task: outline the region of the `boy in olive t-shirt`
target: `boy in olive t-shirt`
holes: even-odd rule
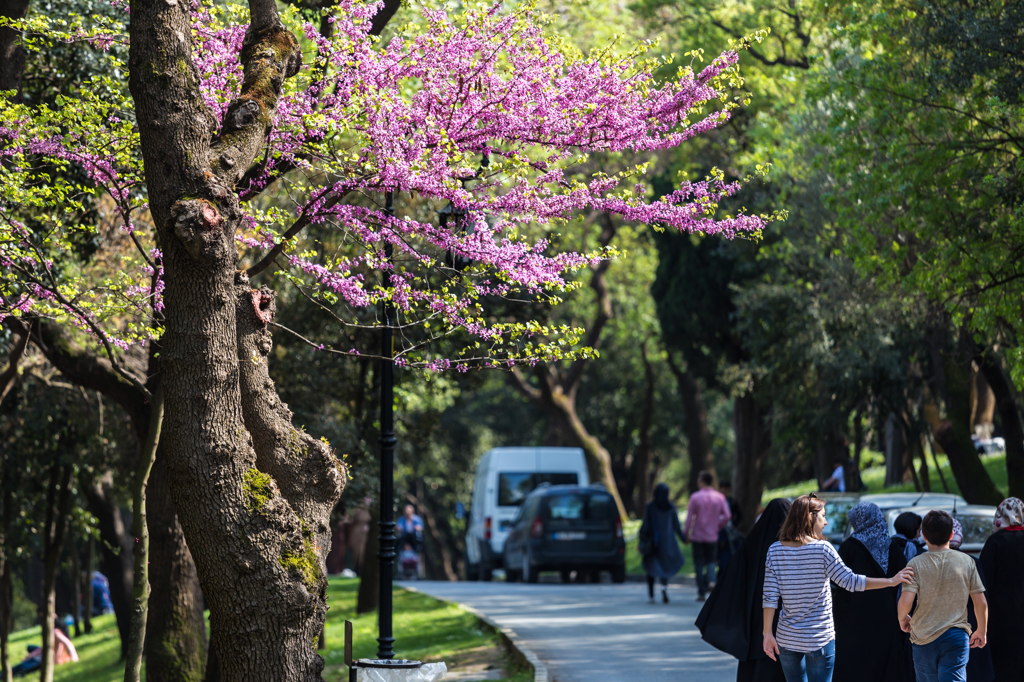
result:
[[[949,542],[953,529],[953,518],[946,511],[929,511],[922,523],[922,533],[928,545],[928,552],[915,557],[908,565],[914,569],[914,579],[904,586],[898,607],[901,628],[910,634],[917,682],[966,682],[966,669],[970,648],[984,648],[987,638],[987,601],[984,594],[985,590],[972,557],[950,549]],[[968,595],[973,602],[979,628],[971,635],[966,606]],[[916,597],[918,604],[914,617],[909,616]]]

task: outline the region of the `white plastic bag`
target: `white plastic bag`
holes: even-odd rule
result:
[[[411,669],[363,668],[357,668],[356,682],[435,682],[444,678],[447,672],[446,663],[426,663],[418,668]]]

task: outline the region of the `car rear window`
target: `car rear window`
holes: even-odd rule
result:
[[[956,517],[960,521],[963,531],[963,543],[968,544],[983,545],[989,536],[994,532],[993,519],[991,516],[970,515],[961,515]]]
[[[570,493],[557,493],[545,497],[548,518],[552,520],[607,520],[612,518],[615,511],[615,506],[611,496],[604,494]]]
[[[573,485],[578,484],[578,477],[576,473],[545,472],[505,472],[498,475],[498,506],[519,506],[529,493],[544,482],[553,485]]]

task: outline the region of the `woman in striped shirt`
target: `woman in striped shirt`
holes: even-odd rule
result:
[[[779,534],[779,540],[768,549],[763,594],[763,649],[773,661],[778,654],[787,682],[831,682],[834,663],[834,630],[830,580],[848,591],[861,591],[893,587],[909,581],[913,575],[912,569],[906,568],[891,578],[868,578],[854,573],[844,564],[831,544],[821,536],[827,522],[824,513],[824,501],[812,494],[795,499]],[[780,597],[782,605],[776,636],[771,630]]]

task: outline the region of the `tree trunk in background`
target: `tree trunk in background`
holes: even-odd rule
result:
[[[744,534],[754,525],[764,488],[764,468],[770,442],[771,432],[766,413],[756,398],[755,390],[751,389],[745,394],[735,399],[734,408],[734,427],[736,438],[736,448],[733,486],[734,496],[743,512],[743,521],[739,529]]]
[[[153,590],[150,596],[145,649],[147,682],[201,682],[205,675],[207,642],[202,596],[195,567],[173,508],[167,484],[163,448],[159,448],[150,478],[146,503],[150,534],[150,580]]]
[[[701,470],[707,470],[715,473],[715,464],[711,444],[711,438],[708,426],[707,411],[703,401],[699,383],[690,371],[684,371],[673,359],[671,352],[667,353],[669,366],[677,381],[686,422],[690,468],[688,479],[688,489],[691,494],[698,490],[697,477]]]
[[[357,615],[371,612],[377,609],[379,602],[379,588],[380,582],[378,553],[379,545],[378,513],[375,508],[371,511],[370,524],[370,531],[366,539],[357,598],[356,611]]]
[[[885,436],[884,440],[885,452],[885,487],[903,484],[905,473],[906,434],[901,422],[895,413],[890,413],[885,422]]]
[[[92,612],[94,606],[92,584],[92,575],[95,569],[95,538],[90,534],[87,541],[86,554],[83,575],[78,578],[84,591],[84,603],[83,610],[84,630],[85,634],[91,634],[92,630]]]
[[[71,609],[73,618],[74,636],[76,639],[82,635],[81,624],[81,581],[80,554],[78,545],[74,536],[69,536],[70,553],[69,564],[69,572],[71,577],[72,591],[72,600]]]
[[[641,346],[641,356],[645,373],[644,411],[639,430],[639,443],[632,462],[632,471],[630,477],[633,483],[633,494],[630,498],[632,509],[635,516],[640,517],[645,506],[651,495],[651,488],[652,478],[650,468],[652,456],[652,430],[654,414],[655,384],[655,376],[653,366],[647,355],[646,341]]]
[[[56,613],[55,594],[55,585],[65,538],[71,506],[72,497],[71,492],[74,465],[55,462],[52,466],[47,498],[46,517],[43,530],[43,570],[42,619],[41,625],[42,635],[40,682],[54,682],[54,622]]]
[[[81,480],[80,490],[86,500],[89,511],[97,518],[100,537],[100,554],[99,571],[108,579],[111,599],[121,643],[121,659],[126,658],[130,626],[131,611],[132,553],[130,540],[126,534],[120,509],[113,498],[112,473],[108,472],[95,483]]]
[[[449,581],[457,581],[458,577],[451,553],[443,538],[434,515],[430,510],[430,505],[426,504],[424,498],[406,492],[406,500],[415,506],[419,514],[423,518],[426,529],[439,557],[434,557],[429,565],[436,567],[426,579],[441,579]]]
[[[949,459],[950,465],[962,496],[971,504],[997,505],[1003,498],[985,469],[971,439],[971,378],[968,363],[948,354],[942,354],[943,382],[939,395],[944,395],[946,404],[946,419],[936,431],[935,438],[941,444]]]
[[[995,407],[998,411],[1003,429],[1006,448],[1006,465],[1008,477],[1008,495],[1024,499],[1024,425],[1022,425],[1021,414],[1015,398],[1013,389],[998,360],[987,354],[977,358],[980,369],[992,390],[995,400]]]
[[[980,369],[980,358],[976,358],[971,370],[971,434],[984,438],[991,438],[993,434],[993,424],[996,405],[996,398],[984,372]]]
[[[10,529],[13,518],[13,494],[10,489],[0,491],[2,508],[0,508],[0,682],[12,682],[12,665],[9,653],[9,635],[13,626],[12,618],[13,598],[12,564],[8,551],[8,542]],[[4,473],[7,463],[7,459],[3,457],[0,461],[0,473]]]

